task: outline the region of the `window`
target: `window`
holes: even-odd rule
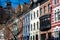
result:
[[[46,14],[46,6],[44,6],[44,14]]]
[[[14,31],[17,30],[17,23],[14,23]]]
[[[50,10],[50,4],[48,4],[48,13]]]
[[[45,40],[46,38],[46,34],[41,34],[41,40]]]
[[[26,17],[25,19],[25,24],[26,22]]]
[[[34,31],[35,29],[35,22],[34,24]]]
[[[58,40],[59,36],[59,31],[54,31],[54,36],[55,38],[54,39]]]
[[[18,28],[17,25],[18,27],[17,23],[14,23],[14,35],[17,35],[18,31]]]
[[[32,13],[31,15],[31,21],[32,19]]]
[[[34,36],[33,35],[33,40],[34,40]]]
[[[38,16],[38,9],[37,11],[37,18]]]
[[[57,13],[55,13],[55,21],[57,21]]]
[[[40,15],[42,15],[42,8],[40,8]]]
[[[34,13],[34,19],[35,17],[35,11]]]
[[[55,6],[58,2],[58,0],[54,0],[54,1]]]
[[[28,32],[28,26],[26,26],[26,32]]]
[[[56,12],[58,13],[55,13],[55,21],[56,21],[60,20],[60,12]]]
[[[27,22],[28,20],[28,15],[27,17]]]
[[[52,35],[51,37],[51,32],[49,32],[48,35],[48,40],[53,40],[51,39]]]
[[[27,21],[27,16],[26,18],[26,23]]]
[[[31,25],[31,32],[32,30],[32,23]]]
[[[39,26],[37,21],[37,28],[38,30],[38,26]]]
[[[36,40],[38,40],[38,35],[36,35]]]
[[[31,35],[31,40],[32,40],[32,36]]]
[[[28,26],[28,31],[30,31],[29,24]]]
[[[30,20],[28,15],[28,22]]]

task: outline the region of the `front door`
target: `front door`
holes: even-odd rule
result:
[[[41,34],[41,40],[45,40],[46,38],[46,34]]]

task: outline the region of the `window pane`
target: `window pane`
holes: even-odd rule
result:
[[[56,31],[55,30],[54,35],[55,38],[59,37],[59,33],[60,32]]]
[[[38,16],[38,9],[37,11],[37,18]]]
[[[31,15],[31,21],[32,19],[32,13]]]
[[[48,12],[50,9],[50,4],[48,4]]]
[[[48,40],[51,40],[51,33],[48,33]]]
[[[32,36],[31,35],[31,40],[32,40]]]
[[[40,15],[42,15],[42,8],[40,8]]]
[[[38,30],[38,26],[39,26],[37,21],[37,28]]]
[[[60,40],[60,30],[59,32],[59,40]]]
[[[34,40],[34,36],[33,35],[33,40]]]
[[[35,22],[34,24],[34,31],[35,29]]]
[[[57,21],[58,15],[57,17],[57,13],[55,13],[55,21]]]
[[[45,40],[46,38],[46,34],[41,34],[41,40]]]
[[[44,14],[46,14],[46,6],[44,6]]]
[[[54,1],[55,6],[58,2],[58,0],[54,0]]]
[[[36,40],[38,40],[38,35],[36,35]]]
[[[34,13],[34,19],[35,17],[35,11]]]
[[[60,13],[58,13],[58,20],[60,20]]]
[[[31,25],[31,32],[32,30],[32,23]]]

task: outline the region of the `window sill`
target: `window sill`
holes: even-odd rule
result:
[[[58,21],[53,21],[56,22],[60,22],[60,20],[56,20]]]

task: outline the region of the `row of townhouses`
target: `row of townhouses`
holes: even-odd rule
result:
[[[8,7],[2,8],[1,4],[0,6],[0,14],[1,14],[0,18],[1,16],[0,21],[0,36],[1,38],[0,39],[3,40],[60,40],[60,7],[59,9],[60,5],[60,0],[29,0],[31,1],[31,5],[27,4],[26,4],[22,6],[23,5],[18,5],[18,7],[17,7],[15,12],[14,10],[11,6],[11,2],[9,0],[6,5]],[[16,14],[15,17],[14,14]],[[16,17],[15,18],[16,15],[18,16]],[[30,10],[29,8],[30,5]],[[29,12],[24,12],[27,11]],[[6,21],[9,20],[8,22]]]
[[[60,18],[60,7],[59,9],[60,5],[60,0],[41,0],[40,3],[35,3],[37,4],[34,3],[31,11],[30,11],[24,15],[23,24],[23,40],[60,40],[60,26],[59,28],[60,24],[60,20],[59,22]]]

